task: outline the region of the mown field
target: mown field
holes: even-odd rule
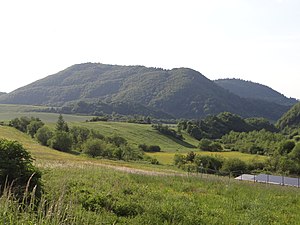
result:
[[[144,166],[125,162],[97,160],[56,151],[39,145],[27,135],[12,128],[0,126],[0,138],[14,139],[20,141],[36,158],[35,163],[43,172],[44,193],[40,204],[37,208],[27,207],[20,207],[18,203],[10,200],[9,196],[0,196],[0,223],[5,224],[196,224],[298,224],[300,220],[300,197],[298,188],[284,187],[253,183],[245,183],[224,177],[188,175],[182,172],[170,171],[168,167],[161,167],[155,172],[155,165]]]
[[[6,122],[14,118],[25,116],[31,117],[31,116],[40,118],[43,121],[49,123],[54,123],[57,121],[58,115],[59,114],[53,113],[34,112],[34,110],[37,110],[45,108],[41,106],[20,105],[14,105],[0,104],[0,121],[4,121]],[[93,117],[89,116],[84,116],[70,115],[64,114],[64,119],[68,122],[84,121]]]

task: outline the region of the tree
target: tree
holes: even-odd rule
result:
[[[298,162],[296,163],[300,163],[300,143],[297,143],[295,147],[293,149],[289,154],[289,156],[294,160]]]
[[[99,139],[89,139],[84,143],[83,148],[83,152],[90,156],[94,158],[94,157],[101,156],[105,156],[105,148],[106,150],[105,142]]]
[[[40,128],[35,135],[36,138],[39,143],[45,146],[49,145],[48,144],[48,141],[52,138],[54,134],[53,133],[48,127],[44,126]]]
[[[238,158],[236,158],[226,159],[223,165],[222,170],[229,173],[235,175],[233,176],[237,176],[246,172],[247,172],[247,167],[246,163]]]
[[[41,183],[41,173],[38,169],[34,167],[32,163],[33,159],[30,154],[26,151],[20,143],[16,141],[12,141],[4,139],[0,139],[0,183],[1,193],[2,195],[6,183],[6,186],[10,186],[12,191],[19,200],[24,194],[26,188],[28,188],[28,191],[33,191],[34,187],[36,196],[36,197],[40,197],[41,191],[42,190]],[[30,184],[27,186],[28,182]]]
[[[53,134],[55,135],[48,141],[50,142],[49,144],[51,148],[61,151],[68,152],[71,150],[72,144],[72,139],[68,132],[62,131],[57,131]]]
[[[62,114],[60,114],[58,118],[58,120],[56,124],[56,131],[69,132],[69,128],[68,125],[63,118]]]
[[[32,120],[27,126],[27,133],[33,138],[34,136],[40,128],[44,126],[44,123],[41,121],[36,120]]]
[[[211,147],[212,141],[208,139],[203,138],[199,143],[199,148],[204,151],[211,151],[212,149]]]
[[[280,146],[278,152],[279,150],[279,154],[283,155],[287,154],[291,152],[295,146],[295,142],[292,140],[287,140],[283,142]]]
[[[107,138],[108,142],[109,142],[117,146],[118,147],[120,147],[122,145],[127,145],[127,141],[126,139],[122,137],[117,135],[113,135],[113,136]]]

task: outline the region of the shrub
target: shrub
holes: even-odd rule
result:
[[[198,167],[199,172],[201,172],[202,169],[204,169],[209,173],[214,173],[218,172],[221,168],[223,164],[224,160],[223,158],[219,157],[201,155],[197,155],[195,158],[195,162]]]
[[[55,135],[49,140],[49,146],[54,149],[61,151],[67,152],[71,150],[72,144],[72,139],[68,132],[61,131],[57,131],[53,134]]]
[[[237,176],[247,172],[247,167],[246,163],[238,158],[230,158],[232,159],[227,159],[224,163],[222,167],[222,169],[223,171],[231,174],[235,176]]]
[[[36,138],[39,143],[45,146],[47,146],[49,141],[53,136],[54,135],[53,133],[48,127],[44,126],[39,129],[38,129],[36,134],[35,135]]]
[[[107,141],[117,146],[118,147],[122,146],[120,145],[125,145],[127,144],[127,140],[126,139],[122,137],[117,135],[113,135],[113,136],[107,138]]]
[[[217,152],[223,150],[222,146],[218,142],[214,142],[208,139],[203,138],[199,143],[199,148],[204,151],[215,151]]]
[[[160,146],[155,145],[151,145],[149,146],[145,144],[140,144],[138,147],[139,149],[145,152],[160,152],[161,150]]]
[[[36,120],[32,120],[27,126],[27,133],[33,138],[34,136],[40,128],[44,126],[44,123],[42,121]]]
[[[89,139],[84,143],[83,148],[83,152],[92,157],[102,156],[106,156],[105,151],[106,147],[105,142],[99,139]]]
[[[41,173],[38,169],[34,167],[32,163],[33,159],[29,153],[25,150],[21,144],[16,141],[12,141],[4,139],[0,139],[0,173],[1,195],[5,187],[5,184],[10,187],[13,194],[19,199],[23,198],[26,188],[29,193],[35,188],[36,197],[40,197],[42,188],[41,187]]]

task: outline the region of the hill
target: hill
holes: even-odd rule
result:
[[[179,68],[170,70],[166,70],[158,68],[149,68],[142,66],[126,66],[108,65],[96,63],[86,63],[72,66],[58,73],[37,81],[14,91],[6,95],[0,97],[0,103],[17,104],[43,105],[56,106],[68,106],[76,104],[81,101],[106,105],[116,104],[123,105],[131,109],[135,108],[134,114],[149,115],[149,112],[155,111],[159,114],[166,114],[178,118],[202,118],[210,114],[216,114],[226,111],[238,114],[244,117],[263,117],[273,120],[277,120],[290,107],[255,99],[248,99],[242,98],[226,90],[196,71],[188,68]],[[115,107],[118,111],[122,111],[122,114],[132,114],[132,111],[125,110]],[[77,113],[78,107],[74,107],[72,113]],[[140,107],[130,107],[135,104]],[[101,110],[101,107],[96,110]]]
[[[283,129],[288,126],[291,127],[300,127],[300,103],[299,103],[297,104],[296,104],[286,113],[278,120],[277,125],[280,129]]]
[[[267,86],[261,84],[243,80],[239,79],[218,79],[220,80],[215,80],[215,83],[227,90],[241,97],[245,98],[258,99],[275,103],[282,105],[285,105],[290,106],[295,104],[299,101],[293,98],[289,98]]]
[[[3,95],[7,94],[4,92],[0,92],[0,96]]]

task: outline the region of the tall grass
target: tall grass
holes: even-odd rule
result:
[[[50,169],[44,169],[44,179],[45,191],[37,207],[31,204],[21,206],[12,196],[9,191],[0,197],[0,222],[8,224],[297,224],[300,219],[300,201],[299,190],[295,188],[281,187],[235,181],[227,178],[187,176],[148,176],[136,174],[130,174],[106,168],[102,168],[92,164],[90,165],[81,165],[70,167],[55,167],[55,165]]]

